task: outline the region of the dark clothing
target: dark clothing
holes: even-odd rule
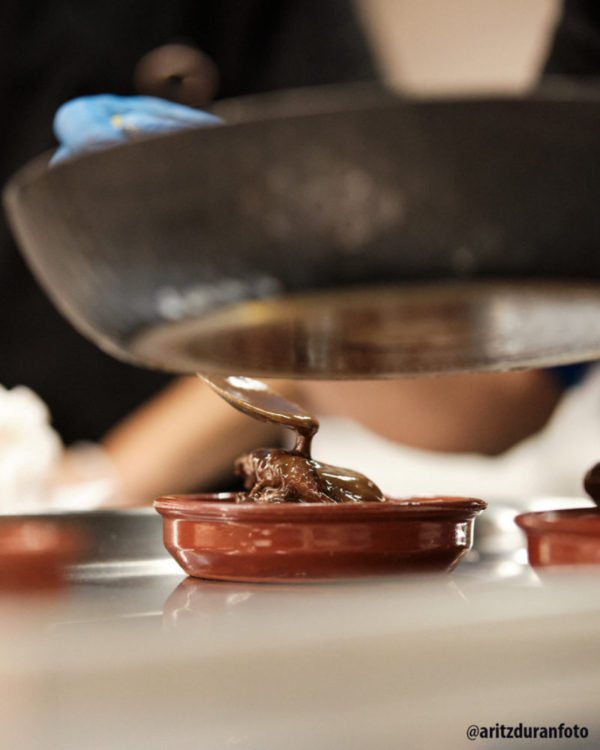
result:
[[[103,93],[134,95],[133,72],[139,58],[154,48],[173,42],[194,43],[212,57],[220,73],[220,98],[309,85],[375,79],[375,69],[348,0],[146,0],[111,2],[104,0],[46,0],[4,0],[0,6],[0,112],[0,180],[3,184],[13,171],[35,155],[56,145],[52,135],[52,118],[59,105],[76,96]],[[4,221],[0,226],[0,286],[4,320],[0,330],[0,383],[8,387],[23,383],[34,389],[49,405],[55,426],[67,444],[78,439],[99,439],[104,432],[167,382],[168,377],[119,363],[82,337],[57,312],[30,275],[14,245]]]
[[[565,0],[562,13],[548,56],[544,70],[545,74],[568,76],[582,78],[600,76],[600,3],[596,0]]]
[[[600,3],[596,0],[565,0],[560,18],[543,71],[545,76],[554,75],[568,78],[578,83],[598,85],[592,79],[600,77]],[[578,384],[585,376],[590,366],[589,363],[577,363],[563,367],[552,368],[548,371],[562,388],[568,388]]]

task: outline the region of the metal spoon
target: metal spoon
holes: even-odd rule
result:
[[[231,405],[240,411],[252,417],[263,421],[280,424],[296,431],[297,436],[293,451],[309,459],[312,438],[318,429],[319,425],[318,420],[301,407],[271,390],[262,382],[249,377],[237,376],[206,375],[199,372],[198,376]]]

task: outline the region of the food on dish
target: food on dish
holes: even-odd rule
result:
[[[250,378],[235,376],[203,376],[204,380],[221,396],[235,408],[252,417],[291,428],[297,434],[293,450],[260,448],[238,458],[235,463],[235,473],[243,478],[245,491],[237,494],[237,502],[274,503],[336,503],[385,502],[384,494],[373,482],[362,474],[348,469],[321,463],[311,457],[311,442],[319,426],[318,420],[303,409],[267,388],[263,383]]]
[[[376,501],[381,502],[385,499],[380,489],[364,475],[344,468],[324,464],[293,452],[279,449],[259,449],[237,459],[235,466],[236,474],[244,478],[244,486],[247,491],[236,494],[238,502],[255,502],[259,503],[290,502],[311,503],[328,502],[338,503]]]

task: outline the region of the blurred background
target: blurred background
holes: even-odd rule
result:
[[[427,95],[458,94],[474,91],[500,91],[515,92],[524,90],[536,80],[545,59],[552,32],[560,11],[559,0],[485,0],[454,0],[450,3],[440,0],[356,0],[358,10],[376,49],[381,70],[386,79],[408,92]]]

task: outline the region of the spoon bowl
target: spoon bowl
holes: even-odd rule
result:
[[[247,415],[265,422],[275,423],[295,430],[297,434],[297,440],[294,451],[309,458],[310,452],[310,443],[319,426],[318,420],[300,406],[271,390],[262,382],[252,378],[240,376],[210,375],[203,374],[198,376],[232,406]]]

